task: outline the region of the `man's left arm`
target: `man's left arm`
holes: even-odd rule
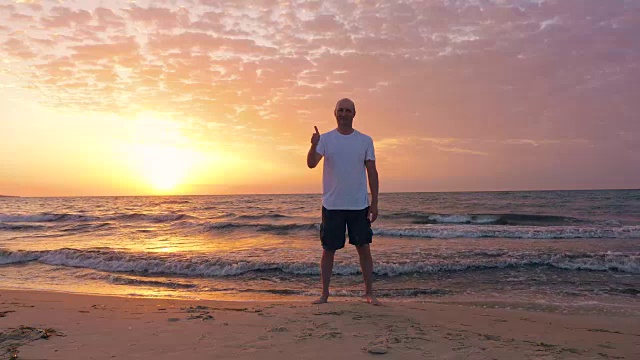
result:
[[[366,160],[365,163],[366,168],[368,177],[369,186],[371,193],[371,203],[369,209],[369,218],[371,222],[375,221],[378,215],[378,200],[379,186],[378,173],[376,167],[375,160]]]

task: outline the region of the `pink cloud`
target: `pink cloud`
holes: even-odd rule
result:
[[[343,26],[340,22],[336,20],[335,16],[330,14],[325,14],[321,15],[318,15],[313,19],[304,23],[304,28],[311,31],[316,32],[336,32],[342,30]]]
[[[43,25],[48,28],[52,28],[71,27],[75,25],[79,25],[88,23],[92,18],[91,13],[85,10],[74,10],[69,8],[63,7],[55,7],[51,9],[53,16],[43,17],[41,21]]]
[[[209,11],[206,12],[195,21],[191,23],[190,28],[201,30],[205,30],[216,31],[220,32],[224,30],[224,26],[221,22],[225,17],[224,12]]]
[[[11,4],[0,4],[0,12],[12,13],[16,11],[16,9],[15,5]]]
[[[135,40],[131,37],[126,37],[118,40],[120,42],[105,44],[98,44],[74,46],[71,47],[75,54],[71,55],[71,61],[82,62],[88,62],[90,63],[105,60],[114,62],[123,65],[131,67],[137,65],[141,60],[139,52],[139,46]]]
[[[116,14],[110,9],[104,8],[97,8],[94,12],[96,18],[100,26],[111,27],[123,27],[125,23],[123,18]]]
[[[50,39],[44,39],[31,37],[29,40],[31,42],[38,45],[48,47],[48,48],[53,47],[56,43],[54,40]]]
[[[125,10],[133,21],[142,23],[148,26],[152,26],[163,29],[170,29],[187,25],[189,22],[189,17],[188,10],[184,8],[180,8],[175,11],[165,8],[154,8],[156,7],[144,8],[138,7],[134,5],[132,8]]]
[[[11,38],[2,44],[2,47],[5,52],[11,56],[27,60],[35,57],[35,54],[30,47],[25,44],[24,41],[15,38]]]
[[[14,12],[12,12],[10,16],[10,21],[33,21],[34,19],[34,17],[30,15],[23,14]]]
[[[25,1],[21,2],[17,2],[17,6],[21,8],[28,8],[32,11],[37,12],[39,12],[43,10],[43,6],[41,5],[39,1]]]
[[[195,49],[203,51],[212,50],[210,51],[222,50],[234,52],[238,55],[249,54],[275,54],[276,50],[272,48],[256,45],[255,40],[243,39],[236,39],[214,36],[206,33],[196,32],[184,32],[177,35],[159,34],[153,35],[149,42],[150,47],[155,50],[162,51],[167,51],[175,49],[188,50],[193,50]]]
[[[43,64],[38,64],[34,66],[39,72],[39,75],[43,76],[43,75],[50,79],[50,81],[55,82],[59,80],[59,79],[72,78],[75,74],[78,69],[77,64],[68,58],[58,58],[60,59],[53,60]]]

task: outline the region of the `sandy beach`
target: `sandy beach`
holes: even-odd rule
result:
[[[4,359],[16,354],[18,359],[166,359],[257,358],[266,359],[365,358],[374,357],[418,359],[637,359],[640,355],[640,318],[637,309],[619,309],[615,311],[593,307],[562,308],[532,304],[499,302],[459,301],[420,302],[416,301],[390,302],[378,307],[354,300],[341,299],[320,306],[300,301],[279,302],[215,301],[132,298],[14,290],[1,290],[0,295],[0,352]]]

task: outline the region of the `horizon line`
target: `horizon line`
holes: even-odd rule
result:
[[[166,194],[144,195],[70,195],[48,196],[28,196],[8,195],[0,194],[0,198],[54,198],[107,197],[189,197],[212,196],[236,196],[259,195],[322,195],[321,191],[312,193],[304,192],[299,193],[245,193],[223,194]],[[636,188],[601,188],[579,189],[536,189],[514,190],[464,190],[442,191],[399,191],[381,192],[378,194],[397,194],[404,193],[408,194],[415,193],[481,193],[504,192],[542,192],[565,191],[640,191],[640,187]]]

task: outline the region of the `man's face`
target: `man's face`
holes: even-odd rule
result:
[[[340,127],[352,127],[353,117],[354,119],[355,113],[354,104],[349,101],[344,100],[337,103],[335,111],[335,115],[337,122]]]

